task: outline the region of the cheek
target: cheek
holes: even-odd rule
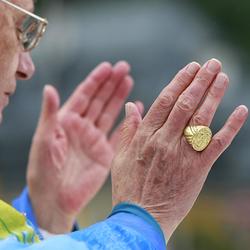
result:
[[[18,64],[19,57],[14,55],[14,57],[12,54],[12,57],[5,57],[5,61],[2,63],[0,60],[0,76],[1,74],[0,83],[0,124],[2,121],[3,115],[3,111],[6,106],[6,94],[5,96],[6,91],[9,91],[10,89],[11,84],[15,83],[16,81],[16,72]]]
[[[10,78],[15,77],[16,69],[17,71],[19,52],[19,44],[17,39],[15,25],[10,15],[6,12],[6,14],[0,16],[0,20],[1,24],[0,29],[0,68],[1,78],[5,78],[5,80],[7,80],[6,78]]]
[[[12,0],[12,4],[13,3],[23,8],[28,10],[32,10],[34,7],[34,5],[33,0]]]
[[[8,57],[6,56],[2,61],[0,58],[0,72],[1,78],[0,80],[1,84],[0,88],[4,87],[4,84],[9,84],[15,81],[16,79],[16,74],[18,66],[19,58],[18,54],[14,54],[16,55],[11,55]]]
[[[1,41],[1,47],[5,47],[9,50],[17,50],[18,48],[18,41],[16,33],[16,21],[15,21],[17,17],[13,12],[8,9],[4,8],[3,11],[1,7],[0,16],[0,31],[1,37],[3,37],[6,39],[2,40]]]
[[[1,84],[0,88],[1,90],[7,85],[11,83],[15,82],[16,78],[16,73],[18,66],[19,58],[19,54],[17,53],[7,53],[6,50],[1,54],[0,58],[0,72],[1,78],[0,82]],[[1,49],[0,52],[1,53]]]

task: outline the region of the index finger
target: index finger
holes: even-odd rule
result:
[[[180,94],[190,85],[199,70],[201,66],[196,62],[192,62],[178,72],[174,78],[163,90],[152,105],[148,112],[143,120],[143,124],[150,130],[154,131],[160,128],[164,124]]]

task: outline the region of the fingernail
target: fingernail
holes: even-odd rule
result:
[[[218,60],[214,59],[211,59],[206,65],[206,67],[209,72],[214,74],[219,72],[220,68],[221,68],[221,64]]]
[[[242,105],[238,107],[236,113],[236,114],[239,119],[244,119],[248,113],[248,108],[246,106]]]
[[[198,63],[194,62],[190,63],[187,67],[186,70],[190,75],[194,75],[198,70],[200,67]]]
[[[43,89],[43,96],[47,90],[48,90],[49,86],[50,85],[45,85]]]
[[[125,113],[127,118],[131,113],[133,110],[133,105],[132,107],[131,103],[126,103],[125,106]]]
[[[100,66],[104,67],[103,66],[111,68],[112,66],[110,62],[106,61],[103,62],[98,65]]]
[[[226,74],[222,73],[220,73],[217,77],[214,84],[217,88],[224,88],[225,84],[228,80],[228,78]]]
[[[130,72],[131,68],[130,64],[126,61],[120,61],[116,64],[119,65],[121,68],[121,66],[125,68],[126,71]]]

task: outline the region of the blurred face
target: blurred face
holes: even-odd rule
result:
[[[17,28],[25,17],[23,13],[20,12],[0,1],[0,123],[2,120],[2,116],[3,110],[8,104],[10,95],[14,94],[16,87],[16,80],[26,80],[31,78],[34,73],[35,69],[34,65],[30,56],[29,52],[23,52],[23,49],[17,35]],[[12,0],[11,2],[27,10],[32,11],[34,7],[33,4],[33,0]]]

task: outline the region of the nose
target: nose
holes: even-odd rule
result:
[[[35,71],[35,66],[33,62],[29,52],[22,52],[21,54],[20,52],[18,66],[16,73],[16,79],[21,80],[26,80],[30,79],[33,75]]]

